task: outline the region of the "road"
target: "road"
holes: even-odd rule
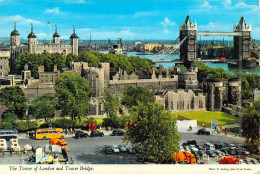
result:
[[[105,154],[103,148],[104,146],[109,145],[118,145],[122,143],[122,138],[124,137],[118,136],[111,136],[105,135],[107,136],[94,138],[90,137],[81,139],[67,138],[64,140],[68,142],[70,150],[69,154],[73,159],[75,164],[136,164],[135,158],[133,154],[124,153],[114,154]],[[184,142],[189,139],[195,139],[199,145],[208,141],[221,141],[229,143],[235,143],[239,144],[243,143],[243,139],[239,138],[232,137],[228,137],[217,135],[209,135],[211,136],[203,135],[197,135],[189,132],[185,133],[181,133],[181,137],[180,144]],[[22,164],[24,160],[28,158],[28,155],[20,155],[22,156],[15,155],[11,156],[7,155],[2,158],[0,156],[0,164]],[[33,146],[43,146],[49,143],[49,140],[19,139],[19,143],[22,149],[24,145],[29,144]]]

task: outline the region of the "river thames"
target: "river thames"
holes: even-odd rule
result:
[[[256,67],[258,68],[246,69],[232,68],[228,68],[228,64],[226,63],[217,63],[207,62],[206,65],[212,68],[222,68],[228,72],[232,74],[234,74],[238,72],[249,73],[254,73],[260,75],[260,66]],[[165,55],[149,54],[143,55],[138,55],[138,52],[127,52],[126,56],[138,56],[142,58],[145,58],[150,59],[153,61],[158,61],[162,60],[167,61],[171,61],[177,59],[179,59],[179,55],[177,54]],[[174,66],[176,64],[173,62],[165,62],[163,63],[156,63],[157,66],[159,66],[159,64],[162,64],[164,68],[170,68]],[[108,51],[100,51],[100,53],[108,53]]]

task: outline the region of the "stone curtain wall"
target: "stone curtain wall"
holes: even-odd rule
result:
[[[113,95],[118,96],[122,95],[127,86],[134,86],[132,87],[140,86],[145,87],[149,89],[154,93],[158,91],[159,90],[172,90],[177,89],[178,83],[177,79],[175,78],[170,78],[166,79],[150,79],[132,80],[113,80],[109,81],[108,88],[108,89]]]
[[[55,95],[55,89],[54,87],[50,87],[42,88],[35,87],[33,88],[22,88],[23,91],[25,95],[25,98],[31,100],[37,99],[37,98],[46,94],[50,93]]]

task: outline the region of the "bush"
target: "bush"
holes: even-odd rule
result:
[[[20,132],[26,132],[26,131],[38,129],[40,126],[39,122],[37,121],[18,121],[14,122],[14,127]]]
[[[121,119],[119,117],[113,116],[115,117],[111,117],[105,118],[104,117],[103,122],[102,126],[106,127],[110,127],[119,128],[124,127],[124,126]]]

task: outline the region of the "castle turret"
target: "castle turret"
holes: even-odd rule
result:
[[[55,23],[55,33],[53,35],[53,43],[56,44],[60,44],[60,36],[57,32],[57,26]]]
[[[180,25],[179,30],[179,36],[181,42],[184,38],[185,40],[180,46],[180,58],[184,63],[184,65],[188,68],[190,68],[191,65],[195,60],[197,56],[196,44],[197,36],[197,26],[196,22],[193,24],[190,19],[189,15],[187,15],[186,19],[183,25]]]
[[[222,95],[223,87],[223,81],[220,79],[207,79],[207,107],[209,111],[221,111],[223,104],[223,99]]]
[[[234,105],[241,106],[241,79],[237,78],[233,78],[228,80],[228,103]]]
[[[33,26],[31,22],[31,31],[27,37],[28,39],[28,49],[29,53],[36,53],[36,36],[33,31]]]
[[[11,33],[10,36],[11,40],[10,38],[10,43],[11,47],[20,45],[20,34],[16,29],[16,23],[14,20],[14,29]]]
[[[10,59],[10,63],[9,61],[10,67],[10,72],[13,73],[14,73],[15,69],[15,61],[17,60],[15,60],[17,56],[16,53],[16,51],[15,50],[18,45],[20,45],[20,34],[16,29],[16,23],[14,20],[14,29],[10,34],[10,52],[11,50]]]
[[[78,55],[78,37],[75,32],[75,25],[73,25],[73,33],[70,37],[70,43],[72,46],[72,54],[74,55]]]

